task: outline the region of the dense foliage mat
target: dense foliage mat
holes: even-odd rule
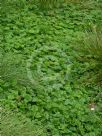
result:
[[[34,1],[26,1],[22,0],[22,2],[17,1],[1,2],[1,21],[0,30],[2,34],[0,38],[1,38],[0,47],[1,52],[0,57],[0,85],[1,101],[1,105],[17,111],[23,114],[28,118],[38,125],[43,126],[45,131],[45,135],[52,136],[101,136],[102,132],[102,105],[102,87],[96,83],[91,82],[87,79],[86,83],[84,82],[90,66],[88,62],[77,59],[79,52],[74,48],[75,46],[79,47],[83,36],[85,31],[89,30],[90,27],[95,25],[101,29],[102,21],[102,11],[101,13],[102,4],[101,0],[98,1],[92,0],[84,2],[76,2],[61,4],[59,6],[48,9],[41,9],[37,1],[35,4]]]

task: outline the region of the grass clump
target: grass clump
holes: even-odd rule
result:
[[[0,52],[0,80],[3,80],[5,82],[11,82],[9,81],[14,82],[17,84],[21,84],[25,85],[30,83],[27,77],[25,63],[24,57],[20,54],[14,53],[10,51],[6,52],[1,49]]]
[[[91,81],[92,84],[95,83],[99,85],[102,85],[102,32],[95,27],[94,28],[90,30],[91,31],[85,33],[84,39],[82,39],[81,44],[82,45],[78,47],[79,55],[77,58],[82,62],[88,64],[86,72],[88,74],[86,74],[87,76],[83,78],[87,79],[85,80],[89,82]]]
[[[11,111],[7,109],[6,110],[2,108],[0,108],[0,116],[1,118],[0,123],[1,121],[0,126],[0,134],[3,136],[45,136],[43,128],[34,124],[34,122],[33,122],[29,119],[17,112]]]

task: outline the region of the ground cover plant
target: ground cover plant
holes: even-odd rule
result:
[[[102,72],[101,55],[102,47],[101,43],[102,11],[101,13],[102,5],[102,1],[91,0],[87,1],[81,0],[76,1],[74,0],[65,2],[61,1],[61,3],[58,1],[53,5],[51,0],[51,6],[41,8],[41,4],[45,0],[31,0],[27,1],[23,0],[22,1],[16,0],[11,1],[9,0],[0,1],[1,9],[1,14],[0,18],[1,22],[0,29],[1,34],[0,39],[0,101],[1,107],[4,107],[14,115],[7,120],[8,114],[6,118],[1,117],[1,129],[5,131],[7,123],[9,128],[14,125],[8,132],[18,136],[18,130],[19,129],[19,135],[30,136],[33,130],[35,132],[41,128],[45,131],[40,135],[53,136],[101,136],[102,132],[102,120],[101,122],[102,114],[102,88],[101,84],[102,78],[101,76]],[[31,122],[26,125],[22,121],[23,117]],[[16,110],[18,114],[22,115],[20,121],[18,117],[13,114]],[[94,25],[99,29],[97,32],[93,32]],[[27,134],[25,130],[23,132],[21,129],[22,127],[31,133]],[[36,124],[34,129],[32,129],[33,123]],[[12,123],[12,119],[17,120]],[[22,126],[18,129],[18,124]],[[10,136],[6,132],[5,136]],[[0,112],[4,115],[3,111]],[[17,129],[14,127],[17,126]],[[9,123],[5,121],[9,121]]]

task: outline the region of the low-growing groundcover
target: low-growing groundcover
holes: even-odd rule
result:
[[[38,126],[43,126],[44,130],[44,134],[50,136],[94,136],[102,136],[102,105],[102,87],[96,83],[90,82],[90,80],[85,83],[83,82],[86,77],[86,73],[88,74],[89,63],[76,59],[79,52],[74,50],[74,46],[79,46],[85,30],[86,32],[92,26],[96,26],[101,28],[102,22],[102,11],[101,13],[102,4],[101,0],[96,1],[92,0],[85,2],[84,1],[75,3],[68,2],[68,4],[58,5],[61,7],[53,7],[53,9],[48,9],[44,10],[39,8],[39,4],[34,4],[34,1],[29,1],[25,2],[24,0],[22,2],[16,1],[5,3],[1,3],[1,20],[0,31],[2,32],[0,46],[0,79],[1,105],[6,108],[16,111],[24,115],[31,120]]]

